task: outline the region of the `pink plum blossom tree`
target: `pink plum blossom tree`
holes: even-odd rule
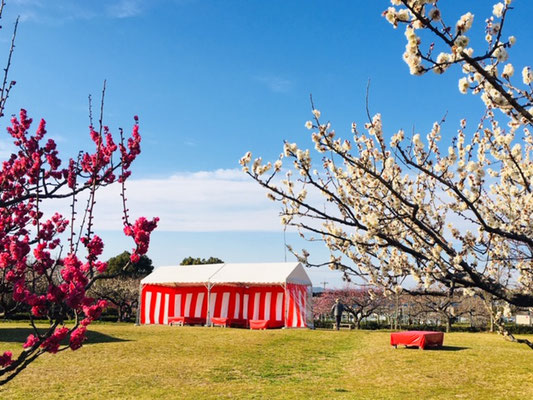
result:
[[[331,310],[337,298],[344,305],[346,310],[353,318],[356,328],[359,329],[362,320],[370,316],[383,305],[384,297],[381,289],[365,287],[358,287],[349,285],[341,289],[333,289],[324,291],[319,297],[313,298],[313,309],[315,316],[324,315],[331,315]]]
[[[281,222],[296,227],[305,237],[323,241],[331,253],[329,268],[341,271],[348,280],[356,276],[372,284],[387,287],[387,293],[438,294],[437,284],[444,285],[450,291],[460,287],[465,294],[485,293],[507,305],[533,307],[533,137],[531,131],[533,123],[533,72],[529,66],[521,66],[521,76],[514,77],[515,67],[508,61],[509,51],[517,39],[503,34],[506,17],[512,11],[511,0],[496,3],[484,23],[484,49],[473,50],[468,33],[474,22],[474,15],[467,11],[456,21],[448,22],[438,0],[391,0],[392,5],[382,14],[395,28],[404,27],[407,44],[403,57],[411,74],[418,75],[430,72],[441,74],[456,65],[464,75],[459,81],[459,92],[479,95],[485,107],[482,117],[472,124],[463,119],[449,147],[442,144],[443,120],[435,122],[425,137],[418,133],[408,138],[403,130],[386,137],[380,113],[370,117],[362,128],[353,122],[351,139],[339,137],[330,123],[324,123],[320,112],[312,105],[313,118],[305,123],[320,161],[313,161],[310,150],[302,149],[295,143],[285,143],[283,153],[275,163],[266,163],[248,153],[240,161],[244,171],[268,190],[268,197],[282,204]],[[284,178],[278,178],[285,162],[292,166]],[[312,265],[305,250],[296,255],[302,261]],[[326,206],[315,200],[322,195]],[[504,307],[497,315],[498,319],[508,307]],[[432,39],[428,44],[422,38]]]
[[[127,210],[124,183],[131,174],[130,167],[141,151],[138,118],[135,118],[130,138],[125,139],[121,129],[118,143],[102,120],[105,83],[98,126],[89,125],[89,134],[94,146],[93,150],[79,153],[78,157],[63,162],[54,140],[46,138],[46,123],[42,118],[36,125],[24,109],[11,118],[11,125],[6,129],[17,150],[2,162],[0,169],[0,288],[11,295],[14,302],[25,306],[31,310],[28,316],[33,330],[17,355],[11,351],[0,352],[0,385],[10,381],[32,362],[44,353],[57,353],[68,349],[75,350],[80,348],[85,340],[88,326],[99,317],[106,304],[104,300],[90,297],[87,292],[94,282],[104,276],[108,264],[99,260],[104,247],[103,241],[94,231],[94,207],[98,189],[111,184],[121,185],[124,210],[124,233],[132,238],[135,245],[131,254],[131,262],[137,261],[148,249],[150,234],[156,227],[158,219],[148,220],[143,217],[130,224]],[[17,25],[15,26],[11,49],[0,93],[0,115],[4,114],[6,101],[15,82],[9,83],[8,76]],[[52,215],[44,215],[43,204],[68,198],[72,199],[70,215],[65,216],[57,212]],[[76,202],[83,191],[88,197],[85,207],[80,210]],[[45,325],[35,323],[37,318],[47,320]],[[5,2],[0,1],[0,16]]]

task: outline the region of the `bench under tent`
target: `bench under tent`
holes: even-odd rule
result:
[[[303,266],[299,262],[291,263],[232,263],[204,265],[159,267],[141,281],[141,303],[139,319],[141,324],[193,324],[248,327],[259,329],[283,327],[313,328],[313,320],[311,306],[312,284]]]

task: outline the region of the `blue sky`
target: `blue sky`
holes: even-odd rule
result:
[[[186,256],[216,256],[231,262],[284,261],[283,234],[277,215],[280,208],[266,200],[264,191],[239,172],[238,159],[248,150],[271,161],[281,152],[284,139],[307,146],[309,134],[303,123],[310,118],[309,93],[324,116],[339,131],[348,135],[351,122],[365,123],[365,89],[370,78],[370,112],[382,112],[385,129],[391,135],[401,128],[424,133],[448,111],[447,136],[451,139],[462,116],[478,122],[482,101],[470,95],[460,95],[456,86],[460,71],[452,70],[442,76],[411,77],[401,58],[406,43],[401,29],[395,30],[380,16],[389,1],[308,1],[110,0],[104,1],[10,0],[6,7],[0,39],[0,53],[5,55],[16,14],[21,17],[11,76],[17,83],[7,106],[9,115],[24,106],[34,118],[46,118],[49,134],[57,140],[63,155],[72,156],[88,145],[87,95],[91,93],[97,103],[104,78],[108,83],[104,121],[116,132],[118,127],[130,128],[134,115],[139,115],[144,146],[128,191],[134,215],[161,216],[161,228],[154,234],[150,254],[156,265],[173,265]],[[517,0],[506,30],[519,39],[510,54],[517,71],[529,62],[533,32],[529,21],[533,6],[531,1]],[[102,195],[100,229],[106,241],[106,257],[131,247],[117,232],[120,226],[119,213],[111,204],[119,201],[110,190]],[[492,12],[492,2],[466,1],[441,2],[446,20],[454,21],[467,10],[476,14],[473,33],[482,33],[483,21]],[[323,246],[305,246],[289,231],[286,242],[311,249],[316,260],[328,258]],[[316,285],[325,279],[332,285],[341,285],[338,273],[311,271]],[[6,137],[0,139],[0,154],[6,147]]]

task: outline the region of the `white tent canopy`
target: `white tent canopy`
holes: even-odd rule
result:
[[[164,286],[175,286],[195,284],[253,284],[258,285],[281,284],[290,283],[304,285],[313,285],[303,266],[297,262],[287,262],[285,263],[234,263],[214,264],[183,266],[164,266],[156,269],[141,281],[142,285],[150,284]]]
[[[151,284],[165,286],[178,286],[181,284],[203,284],[209,282],[209,279],[219,270],[225,265],[223,264],[209,264],[207,265],[181,266],[164,266],[156,268],[153,272],[140,281],[142,285]]]

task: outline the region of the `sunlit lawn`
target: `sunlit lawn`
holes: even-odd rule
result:
[[[533,351],[522,345],[506,342],[499,336],[492,334],[455,333],[445,334],[445,346],[442,350],[393,349],[389,344],[389,331],[337,331],[285,330],[257,331],[216,328],[152,326],[137,327],[125,324],[94,324],[89,343],[80,350],[41,357],[12,382],[0,388],[0,399],[174,399],[188,398],[327,399],[332,398],[361,399],[436,399],[449,398],[480,399],[533,399]],[[19,342],[28,334],[25,323],[0,323],[0,351],[20,348]]]

